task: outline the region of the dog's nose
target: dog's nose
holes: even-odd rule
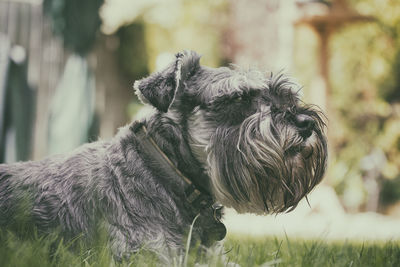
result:
[[[295,124],[298,129],[300,134],[303,138],[307,138],[310,137],[315,126],[315,122],[312,117],[309,116],[304,114],[300,114],[302,115],[296,115],[295,118]]]

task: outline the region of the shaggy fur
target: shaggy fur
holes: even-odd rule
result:
[[[194,52],[177,53],[175,62],[165,69],[135,83],[136,92],[142,101],[156,108],[155,114],[141,122],[135,122],[121,129],[111,141],[101,141],[85,145],[68,154],[50,157],[41,161],[0,165],[0,226],[12,225],[19,217],[19,213],[30,217],[33,224],[41,231],[46,232],[58,227],[68,238],[81,234],[91,237],[99,225],[105,226],[109,234],[111,247],[117,256],[121,257],[144,246],[149,249],[182,248],[183,238],[195,216],[202,213],[195,225],[195,236],[205,244],[210,245],[224,236],[225,230],[214,216],[210,206],[199,211],[186,200],[184,182],[168,176],[163,166],[150,155],[137,135],[138,128],[145,126],[149,134],[177,168],[187,177],[207,190],[215,200],[240,212],[250,212],[259,214],[276,213],[290,210],[320,182],[325,171],[327,155],[323,116],[317,108],[300,102],[297,92],[298,88],[283,75],[269,76],[255,70],[244,71],[236,67],[215,69],[199,65],[200,57]]]

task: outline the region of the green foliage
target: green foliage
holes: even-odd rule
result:
[[[390,103],[399,102],[400,102],[400,49],[397,49],[395,57],[394,55],[393,65],[392,65],[387,78],[382,83],[382,89],[380,92],[380,96],[386,101]]]
[[[105,0],[87,0],[83,1],[77,0],[44,0],[44,11],[49,14],[52,20],[52,25],[54,32],[63,38],[65,46],[71,49],[75,52],[83,55],[90,51],[94,43],[98,29],[101,23],[99,14],[99,10],[104,1]]]
[[[385,180],[382,185],[381,194],[381,200],[380,200],[382,204],[386,205],[400,201],[400,176],[396,178],[395,179]]]
[[[400,7],[397,0],[384,1],[366,0],[348,0],[350,6],[362,14],[373,16],[375,21],[350,23],[338,29],[331,35],[329,45],[330,58],[329,65],[329,75],[330,95],[328,95],[329,111],[328,116],[329,122],[330,152],[330,164],[327,177],[342,197],[343,202],[350,210],[359,211],[369,197],[365,184],[365,172],[361,165],[362,160],[376,151],[382,152],[387,161],[381,165],[375,178],[379,183],[388,179],[394,179],[400,172],[400,121]],[[296,47],[295,56],[296,66],[301,82],[305,84],[307,101],[311,99],[315,92],[306,92],[312,84],[318,71],[309,66],[318,66],[318,48],[319,41],[312,30],[301,27],[296,31]],[[385,201],[384,205],[391,204]]]
[[[223,51],[222,46],[223,42],[221,32],[228,19],[227,0],[208,0],[204,1],[186,0],[184,1],[174,1],[166,3],[163,5],[160,4],[145,15],[146,36],[146,42],[148,50],[150,71],[154,71],[156,67],[155,64],[158,55],[165,52],[172,53],[186,49],[195,50],[204,56],[202,63],[209,66],[218,66],[223,57],[221,55]],[[166,8],[170,11],[166,17]]]
[[[147,62],[148,58],[146,44],[144,40],[145,38],[145,27],[143,23],[134,23],[129,25],[121,27],[117,32],[120,42],[118,50],[118,60],[122,69],[130,79],[136,79],[141,78],[145,76],[149,73],[148,68]]]

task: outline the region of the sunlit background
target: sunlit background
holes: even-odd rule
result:
[[[111,138],[119,128],[144,112],[133,91],[133,82],[166,65],[176,52],[187,48],[202,53],[202,64],[215,67],[232,63],[244,66],[253,66],[275,72],[284,71],[304,86],[302,94],[305,101],[317,104],[325,111],[329,120],[329,168],[325,179],[309,197],[309,204],[303,201],[296,210],[288,214],[273,216],[238,215],[228,209],[225,220],[229,233],[239,233],[259,236],[266,235],[287,235],[291,237],[334,239],[400,239],[400,64],[400,3],[396,0],[323,0],[319,1],[269,0],[83,0],[0,0],[0,162],[42,159],[48,155],[69,151],[86,142]]]

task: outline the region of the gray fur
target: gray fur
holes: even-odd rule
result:
[[[301,102],[296,92],[297,86],[284,76],[268,76],[256,70],[242,70],[236,67],[211,68],[200,66],[199,61],[200,57],[194,52],[177,53],[176,61],[165,69],[135,83],[136,92],[142,101],[155,107],[156,111],[151,117],[120,129],[118,134],[111,141],[100,141],[85,145],[68,154],[55,156],[36,162],[26,162],[0,166],[0,226],[8,226],[19,218],[18,211],[30,217],[33,224],[43,233],[59,227],[67,238],[82,234],[90,240],[99,226],[106,227],[109,234],[110,245],[116,256],[121,257],[142,247],[159,251],[169,248],[182,248],[184,236],[197,212],[202,214],[195,226],[195,236],[206,245],[210,245],[225,234],[209,208],[199,211],[185,200],[184,183],[166,176],[162,166],[149,155],[136,134],[138,127],[144,126],[160,148],[184,175],[207,186],[215,200],[240,212],[251,212],[259,214],[289,211],[321,181],[326,167],[327,151],[324,130],[324,117],[316,107],[307,105]],[[24,199],[28,200],[29,206],[22,206]]]

